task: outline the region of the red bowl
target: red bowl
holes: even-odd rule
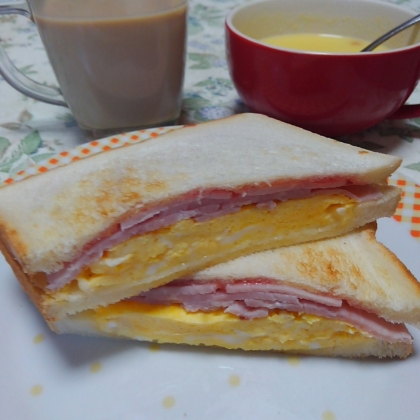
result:
[[[307,52],[270,46],[263,43],[257,39],[282,33],[299,32],[324,33],[349,36],[372,40],[398,24],[414,16],[415,12],[382,1],[366,0],[271,0],[258,3],[243,5],[232,10],[226,18],[226,47],[228,64],[231,77],[240,97],[252,111],[264,114],[327,136],[338,136],[366,129],[391,116],[403,105],[414,89],[420,77],[420,38],[412,27],[385,43],[389,50],[381,52],[336,54]]]

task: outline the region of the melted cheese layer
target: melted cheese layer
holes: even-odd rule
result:
[[[265,318],[249,320],[242,320],[237,316],[219,311],[208,313],[199,312],[195,313],[186,312],[182,307],[176,305],[168,306],[143,304],[136,302],[122,302],[95,310],[93,317],[97,329],[108,335],[162,343],[168,343],[217,346],[232,349],[259,350],[300,351],[348,346],[349,342],[353,345],[364,345],[373,339],[369,334],[359,331],[347,323],[312,315],[300,314],[277,310],[273,311]]]

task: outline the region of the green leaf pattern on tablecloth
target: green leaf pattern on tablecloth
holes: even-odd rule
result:
[[[10,145],[10,144],[9,140],[3,137],[0,137],[0,160],[1,158],[7,149]]]
[[[217,7],[217,2],[213,2],[213,4],[210,2],[206,2],[210,4],[204,4],[205,2],[193,2],[198,3],[190,7],[190,11],[199,21],[204,22],[211,27],[219,27],[223,26],[225,15],[224,10]]]
[[[0,175],[7,174],[11,176],[33,164],[49,158],[56,154],[55,149],[44,143],[39,132],[34,130],[18,141],[12,143],[6,138],[0,136]]]
[[[209,54],[189,53],[188,57],[191,63],[189,69],[208,69],[220,67],[227,67],[225,59],[213,54]]]
[[[420,162],[416,163],[415,163],[408,165],[406,165],[405,168],[420,172]]]
[[[199,33],[203,31],[203,26],[199,20],[196,16],[189,16],[188,21],[188,36],[190,37]]]
[[[41,144],[42,144],[42,140],[39,134],[40,133],[36,131],[31,133],[21,140],[22,152],[24,154],[29,155],[35,153],[38,149]]]
[[[23,67],[20,67],[19,69],[20,71],[27,76],[35,74],[37,74],[37,73],[36,69],[35,71],[33,65],[27,65]]]
[[[189,0],[189,9],[187,50],[183,105],[181,123],[191,123],[208,121],[248,110],[240,99],[230,79],[225,55],[224,20],[227,13],[234,7],[254,0]],[[53,154],[90,140],[77,126],[70,112],[64,108],[45,104],[30,99],[15,91],[0,77],[0,181],[35,162],[49,157]],[[345,136],[343,140],[369,149],[403,156],[404,162],[400,172],[420,184],[420,118],[407,121],[386,121],[373,128],[351,136]],[[34,24],[21,16],[0,16],[0,40],[17,67],[40,83],[57,86],[57,82],[52,71]],[[401,4],[409,8],[420,10],[420,0],[392,0],[393,3]],[[420,95],[420,87],[416,94]],[[420,102],[416,99],[411,102]]]

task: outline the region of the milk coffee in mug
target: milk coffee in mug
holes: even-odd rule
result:
[[[36,99],[69,107],[80,127],[99,134],[174,123],[180,114],[185,57],[187,7],[186,0],[28,0],[30,7],[0,6],[0,14],[10,13],[11,8],[34,19],[59,84],[64,99],[58,98],[58,91],[45,92],[46,88],[33,82],[21,85],[21,75],[16,76],[17,70],[13,68],[12,74],[7,74],[7,66],[1,60],[5,53],[0,55],[0,71],[7,81],[20,91]]]

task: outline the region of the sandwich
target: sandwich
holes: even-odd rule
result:
[[[53,327],[57,332],[107,336],[168,343],[217,346],[231,349],[260,350],[328,356],[361,357],[369,356],[405,358],[413,352],[413,340],[404,323],[420,326],[420,285],[395,255],[375,239],[376,224],[374,223],[338,237],[285,247],[245,256],[209,268],[113,304],[72,315],[55,323]]]
[[[326,138],[261,115],[243,114],[221,120],[179,129],[140,143],[98,154],[0,188],[0,247],[23,287],[29,294],[47,321],[53,326],[70,315],[115,303],[212,266],[256,252],[342,235],[379,218],[393,215],[400,197],[400,189],[387,185],[386,180],[401,163],[399,158],[371,152]]]

